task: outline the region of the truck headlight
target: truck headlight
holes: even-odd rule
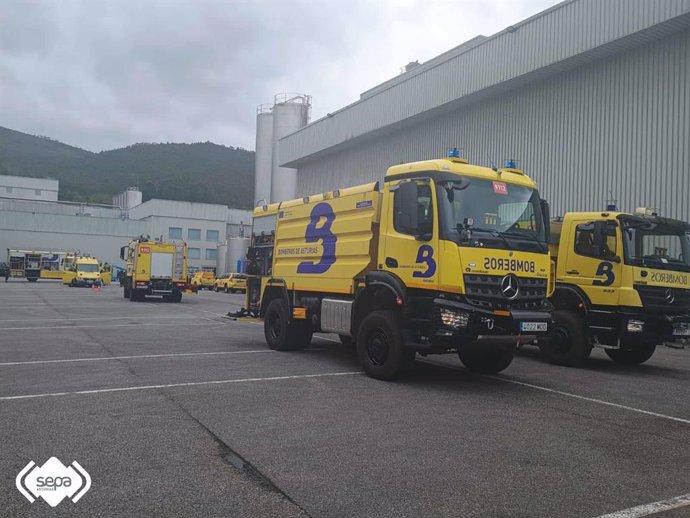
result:
[[[440,316],[442,324],[447,327],[453,329],[457,329],[467,327],[469,320],[469,313],[465,312],[456,311],[444,308],[440,310]]]
[[[643,332],[644,326],[644,322],[639,320],[634,320],[630,319],[632,320],[628,320],[627,327],[627,331],[631,333],[639,333]]]

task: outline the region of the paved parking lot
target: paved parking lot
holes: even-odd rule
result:
[[[604,515],[677,517],[690,516],[690,352],[662,348],[647,364],[637,367],[618,367],[597,351],[585,370],[546,365],[533,350],[524,350],[506,372],[496,376],[470,375],[453,356],[418,360],[414,374],[402,381],[387,384],[363,376],[352,352],[337,344],[331,335],[316,336],[308,351],[280,353],[266,349],[260,324],[223,319],[224,314],[241,306],[244,296],[208,292],[185,296],[181,305],[157,302],[132,303],[122,298],[120,288],[75,289],[48,282],[0,282],[0,508],[4,516],[310,516],[598,517]],[[53,510],[42,499],[30,504],[15,487],[15,477],[31,459],[40,465],[53,455],[66,464],[75,460],[89,472],[93,487],[77,504],[66,500]]]

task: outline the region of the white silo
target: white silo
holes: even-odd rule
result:
[[[302,94],[277,94],[275,98],[275,103],[273,107],[273,136],[271,186],[271,192],[270,201],[275,202],[291,199],[295,197],[297,174],[297,169],[279,167],[279,140],[289,134],[303,127],[308,123],[311,100],[310,96]]]
[[[126,209],[132,208],[142,204],[142,192],[136,187],[128,187],[126,191]]]
[[[228,252],[229,246],[227,242],[218,244],[216,261],[216,276],[218,277],[224,274],[229,272],[228,267]]]
[[[227,272],[238,272],[238,260],[246,258],[247,249],[250,243],[250,239],[247,237],[233,237],[228,239],[227,264]]]
[[[273,121],[272,106],[268,104],[263,104],[258,106],[257,110],[256,129],[255,174],[255,183],[254,202],[255,206],[260,200],[270,201],[271,193],[272,162],[273,142]]]

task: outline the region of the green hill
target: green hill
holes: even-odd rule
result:
[[[254,152],[215,144],[209,142],[188,144],[137,144],[124,148],[94,153],[64,144],[46,137],[35,136],[0,127],[0,174],[35,177],[48,177],[60,180],[60,200],[110,203],[113,195],[129,186],[137,186],[143,191],[144,200],[158,198],[222,204],[235,208],[252,208],[254,180]]]

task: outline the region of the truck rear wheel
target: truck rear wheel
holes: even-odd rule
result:
[[[359,360],[367,374],[371,377],[382,380],[392,380],[399,377],[413,364],[415,356],[415,350],[405,348],[401,332],[402,326],[397,313],[390,310],[379,310],[371,313],[363,320],[358,332],[356,342],[356,347]]]
[[[311,342],[313,332],[313,328],[308,321],[294,320],[290,322],[288,305],[283,299],[279,298],[270,302],[266,310],[264,317],[264,332],[267,343],[271,349],[279,351],[285,351],[302,349],[308,346]]]
[[[458,351],[459,358],[465,367],[470,371],[487,374],[494,374],[503,371],[511,364],[515,354],[515,349],[511,347],[503,349],[498,349],[489,347],[473,346],[469,346]]]
[[[611,359],[617,363],[627,365],[636,365],[644,363],[651,358],[655,351],[656,345],[652,344],[641,343],[637,344],[622,344],[620,349],[605,349],[605,352]]]
[[[555,326],[550,336],[539,342],[540,349],[550,363],[567,366],[580,366],[589,358],[592,348],[588,341],[581,317],[575,311],[557,310],[554,314]]]

